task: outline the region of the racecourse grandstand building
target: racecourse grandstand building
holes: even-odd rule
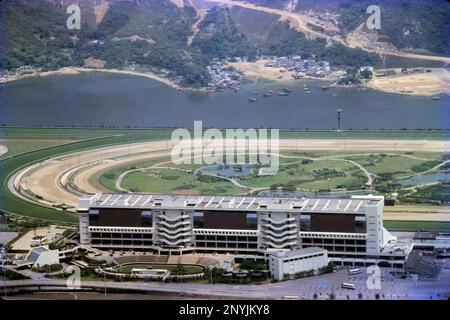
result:
[[[383,197],[371,196],[354,196],[348,199],[255,197],[166,195],[148,194],[92,194],[81,198],[78,210],[80,217],[80,243],[101,249],[153,251],[162,254],[180,254],[194,252],[203,252],[232,253],[238,256],[255,256],[267,258],[273,252],[294,250],[312,247],[319,247],[328,250],[328,257],[339,264],[350,265],[366,265],[382,262],[394,266],[402,267],[406,255],[404,251],[387,249],[394,239],[383,226],[382,219],[384,201]]]

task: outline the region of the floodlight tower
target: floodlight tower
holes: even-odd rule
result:
[[[338,127],[337,131],[341,131],[342,130],[341,127],[342,110],[342,108],[343,107],[339,108],[335,111],[337,111],[337,117]]]

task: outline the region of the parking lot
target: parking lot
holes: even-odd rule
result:
[[[416,280],[409,278],[403,278],[398,274],[393,274],[390,272],[399,272],[399,269],[381,268],[381,276],[380,289],[369,289],[367,283],[367,279],[372,275],[367,273],[367,268],[361,268],[362,273],[355,275],[349,275],[348,270],[344,269],[331,274],[283,282],[271,285],[273,290],[270,296],[274,298],[282,298],[282,293],[286,296],[298,297],[300,299],[313,299],[316,294],[318,299],[329,299],[332,292],[334,295],[335,299],[377,299],[376,295],[379,293],[378,299],[447,299],[450,295],[450,262],[446,261],[446,266],[442,269],[439,280]],[[341,288],[342,282],[353,284],[356,288],[354,290]]]

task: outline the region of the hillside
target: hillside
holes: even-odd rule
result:
[[[59,1],[25,0],[7,0],[0,3],[0,15],[4,22],[0,26],[0,31],[3,41],[0,51],[0,68],[8,70],[26,65],[42,68],[43,71],[69,66],[84,66],[86,59],[103,61],[106,68],[121,68],[131,65],[140,65],[158,69],[165,68],[183,78],[182,85],[194,87],[207,85],[209,79],[205,58],[187,46],[187,40],[191,33],[191,28],[195,21],[196,13],[191,6],[180,8],[169,0],[152,0],[118,1],[109,2],[109,7],[99,23],[92,23],[93,7],[82,8],[82,26],[80,30],[69,30],[66,26],[66,20],[68,16]],[[91,14],[84,14],[90,8]]]
[[[378,5],[381,10],[381,29],[376,31],[379,42],[386,42],[393,45],[398,49],[405,50],[416,50],[427,51],[435,54],[450,55],[450,50],[448,45],[450,25],[450,5],[448,1],[442,0],[360,0],[356,1],[350,0],[303,0],[298,2],[296,12],[312,12],[320,14],[325,17],[326,13],[332,15],[336,13],[340,31],[345,35],[352,32],[365,22],[368,16],[366,10],[369,5]],[[367,33],[370,31],[364,26],[363,31]],[[320,21],[324,22],[325,18]]]
[[[376,66],[378,55],[353,48],[345,43],[332,42],[320,37],[312,37],[296,29],[277,14],[237,6],[225,7],[219,3],[202,0],[60,0],[5,0],[0,3],[0,16],[2,20],[0,27],[0,69],[9,70],[24,66],[31,66],[46,71],[71,66],[82,66],[120,69],[137,67],[156,72],[163,71],[182,85],[188,87],[204,87],[210,82],[210,76],[206,68],[212,60],[245,56],[251,59],[261,55],[298,55],[328,60],[334,65],[362,66],[367,64]],[[423,0],[416,0],[404,5],[404,0],[398,0],[396,5],[389,3],[390,12],[383,13],[383,28],[376,37],[399,48],[446,54],[448,50],[445,28],[449,24],[448,12],[443,4],[437,0],[432,1],[435,7],[426,6]],[[339,36],[346,36],[348,41],[368,41],[365,37],[367,32],[362,25],[368,0],[357,2],[346,0],[327,1],[323,0],[306,0],[297,2],[296,10],[310,16],[312,12],[328,12],[332,15],[336,15],[339,22]],[[80,3],[82,15],[82,30],[69,30],[66,26],[67,15],[62,3],[66,6],[71,3]],[[248,3],[280,9],[286,8],[287,0],[252,0]],[[388,6],[387,0],[378,0],[374,2]],[[404,23],[400,29],[397,23]]]
[[[221,59],[229,57],[247,56],[251,59],[255,57],[256,53],[255,45],[251,43],[247,36],[241,32],[231,15],[231,9],[215,7],[208,11],[207,15],[206,15],[198,26],[199,30],[192,42],[192,48],[196,48],[210,59],[217,58]]]

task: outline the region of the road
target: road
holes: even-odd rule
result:
[[[221,297],[232,297],[262,299],[280,299],[286,296],[296,296],[302,299],[313,299],[315,293],[319,299],[328,299],[331,292],[335,294],[336,299],[359,299],[359,293],[363,299],[375,299],[375,292],[380,292],[381,299],[431,299],[447,299],[450,295],[450,269],[443,269],[439,281],[416,281],[409,279],[401,279],[390,274],[391,269],[383,268],[381,274],[382,278],[380,290],[367,288],[367,279],[371,275],[365,272],[357,275],[349,276],[346,270],[328,274],[295,280],[259,285],[234,285],[218,284],[212,285],[206,284],[184,283],[114,282],[106,282],[107,289],[115,289],[152,292],[153,291],[176,294],[208,296],[212,298]],[[47,280],[32,280],[6,281],[6,287],[29,286],[54,286],[66,288],[66,280]],[[93,288],[100,290],[105,289],[105,283],[100,281],[81,281],[81,288]],[[349,290],[340,288],[341,282],[347,282],[355,284],[356,290]]]
[[[367,52],[376,53],[382,55],[387,55],[405,58],[418,59],[422,60],[437,61],[445,63],[450,63],[450,58],[448,57],[427,55],[408,53],[403,52],[370,48],[364,45],[357,39],[351,37],[343,39],[337,36],[330,36],[311,29],[308,25],[309,24],[315,25],[319,27],[313,20],[302,14],[297,12],[289,12],[274,8],[270,8],[245,2],[246,1],[228,0],[205,0],[208,2],[215,2],[223,5],[234,6],[274,14],[280,16],[280,21],[289,21],[295,29],[306,34],[321,38],[338,42],[350,48],[359,48]]]

